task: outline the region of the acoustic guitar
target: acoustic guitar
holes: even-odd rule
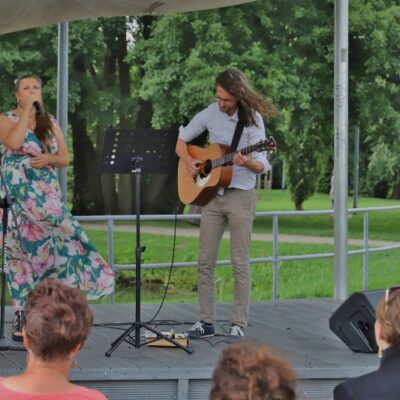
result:
[[[274,152],[277,146],[274,138],[271,135],[269,138],[257,143],[233,152],[229,153],[229,146],[218,144],[212,144],[205,148],[194,146],[188,146],[188,151],[192,158],[200,160],[200,173],[193,178],[188,172],[184,161],[180,159],[178,166],[178,192],[180,200],[185,204],[206,205],[216,194],[219,187],[228,187],[232,178],[232,160],[237,151],[240,151],[243,155],[247,155],[255,151],[267,151]]]

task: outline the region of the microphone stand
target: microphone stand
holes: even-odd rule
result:
[[[19,229],[14,211],[12,207],[13,201],[9,195],[4,177],[1,166],[1,157],[0,160],[0,173],[1,183],[5,196],[0,199],[0,206],[3,210],[2,223],[2,247],[1,270],[1,280],[0,315],[0,351],[12,350],[25,351],[25,348],[16,346],[9,346],[10,339],[6,338],[4,331],[5,319],[5,301],[6,279],[5,262],[6,254],[8,223],[8,212],[10,208],[14,219],[19,237],[22,250],[25,253]]]

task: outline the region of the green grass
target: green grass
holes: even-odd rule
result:
[[[297,261],[288,261],[280,263],[279,280],[279,298],[285,299],[292,298],[333,297],[333,258],[328,259]],[[400,267],[398,261],[400,254],[400,250],[383,253],[374,253],[369,255],[369,290],[378,289],[400,282]],[[169,302],[191,302],[196,301],[196,283],[197,277],[196,268],[177,268],[172,271],[172,277],[167,298]],[[143,263],[170,262],[172,255],[172,238],[160,235],[142,234],[142,244],[146,246],[146,250],[143,254]],[[252,265],[252,300],[266,300],[272,298],[273,265],[270,263]],[[143,285],[142,294],[144,302],[156,302],[161,299],[168,276],[168,269],[147,270],[143,269]],[[134,263],[134,248],[135,238],[133,234],[117,232],[115,236],[115,251],[117,263]],[[216,276],[217,301],[228,301],[232,299],[233,287],[233,281],[232,270],[230,266],[218,266]],[[333,252],[332,245],[298,244],[280,243],[279,248],[280,255],[288,255],[329,252]],[[118,273],[120,283],[117,287],[117,302],[132,302],[134,297],[134,271]],[[197,257],[197,240],[193,238],[177,238],[175,261],[195,261]],[[349,256],[349,292],[362,290],[362,256]],[[252,257],[266,257],[272,253],[272,242],[252,241],[251,246]],[[105,237],[104,232],[94,231],[88,231],[89,235],[100,249]],[[229,240],[222,240],[219,257],[225,259],[229,258]]]
[[[278,295],[283,298],[333,297],[333,258],[328,259],[282,262],[279,268]],[[400,281],[399,250],[383,253],[373,253],[369,255],[368,287],[370,290],[383,288]],[[328,215],[298,215],[279,218],[279,233],[333,237],[333,219]],[[195,268],[173,269],[168,295],[166,301],[175,302],[196,302],[197,274]],[[395,211],[369,213],[370,239],[399,241],[400,212]],[[171,262],[173,238],[167,236],[142,233],[141,243],[147,247],[143,255],[143,263]],[[252,300],[266,300],[272,298],[273,267],[271,263],[252,266]],[[157,302],[161,299],[168,277],[168,269],[143,270],[143,280],[142,297],[145,302]],[[268,191],[262,190],[259,195],[257,211],[293,210],[293,205],[289,193],[278,190]],[[135,234],[115,232],[115,264],[134,264]],[[333,246],[321,244],[287,243],[279,243],[279,252],[280,256],[316,253],[333,252]],[[219,266],[216,275],[216,286],[218,302],[232,300],[233,280],[231,266]],[[131,302],[134,298],[134,271],[118,272],[118,283],[116,291],[116,300],[120,302]],[[198,252],[197,239],[178,237],[176,242],[175,261],[196,261]],[[349,292],[362,290],[362,256],[350,256],[348,264],[349,272]],[[328,195],[316,194],[304,203],[304,210],[321,210],[330,208],[330,199]],[[272,252],[272,242],[253,241],[251,245],[251,258],[271,256]],[[349,238],[363,238],[363,215],[349,216]],[[400,201],[364,198],[360,197],[358,201],[358,207],[379,207],[393,205],[400,205]],[[103,255],[107,257],[106,232],[88,231],[89,235]],[[254,232],[272,233],[272,217],[260,217],[255,220]],[[229,240],[223,240],[220,248],[219,259],[229,259]],[[173,233],[173,221],[142,221],[143,225],[170,227]],[[191,228],[192,226],[183,221],[178,221],[178,227]],[[349,198],[349,207],[352,207],[352,198]]]
[[[334,221],[329,215],[297,215],[295,216],[285,216],[279,217],[279,232],[286,234],[295,234],[299,235],[333,237]],[[369,213],[369,239],[392,240],[396,241],[400,239],[400,234],[398,234],[400,223],[400,212],[390,211],[386,212],[375,212]],[[257,211],[294,211],[294,206],[288,191],[274,190],[273,191],[261,190],[259,193],[259,200],[257,206]],[[329,195],[317,193],[308,200],[304,202],[303,206],[304,210],[328,210],[330,207],[330,200]],[[348,220],[349,238],[357,238],[359,239],[363,237],[363,213],[358,213],[354,215],[350,215]],[[400,206],[400,200],[394,200],[359,197],[358,202],[358,208],[393,206]],[[254,232],[272,233],[272,217],[259,217],[255,220],[254,227]],[[149,226],[156,226],[173,227],[173,221],[142,221],[141,224]],[[178,227],[183,228],[192,228],[189,224],[183,221],[178,221]],[[353,200],[351,196],[348,202],[349,208],[352,208]]]
[[[281,299],[320,297],[333,297],[333,258],[328,259],[282,262],[279,268],[278,295]],[[371,290],[384,288],[390,285],[400,283],[400,250],[369,254],[368,288]],[[300,215],[279,218],[279,233],[311,236],[333,236],[333,219],[328,215]],[[166,302],[197,302],[197,275],[196,268],[175,268],[172,273],[172,277]],[[396,211],[370,213],[370,239],[399,241],[400,212]],[[142,233],[141,242],[147,248],[143,254],[143,263],[171,262],[173,241],[172,236],[155,235]],[[273,267],[271,263],[252,265],[252,300],[267,300],[272,298]],[[161,300],[168,277],[168,269],[143,270],[143,280],[142,297],[144,302],[157,302]],[[115,264],[134,264],[136,240],[134,233],[115,232],[114,241]],[[293,204],[287,191],[275,190],[270,192],[261,190],[257,211],[293,210]],[[315,253],[333,252],[333,246],[313,243],[308,244],[298,243],[279,243],[279,256]],[[230,266],[219,266],[216,273],[217,301],[228,301],[232,299],[233,287],[232,270]],[[119,271],[116,292],[116,302],[134,302],[134,273],[130,271]],[[176,242],[175,261],[196,261],[198,253],[197,239],[178,237]],[[362,256],[350,256],[348,264],[349,270],[349,293],[362,289]],[[328,195],[316,194],[304,203],[304,210],[315,210],[330,209],[330,200]],[[88,235],[102,255],[107,259],[107,231],[87,230]],[[251,258],[271,256],[272,252],[272,242],[252,241],[251,246]],[[363,215],[354,215],[349,218],[349,238],[362,238],[363,230]],[[365,198],[359,198],[358,207],[377,207],[393,205],[400,205],[400,201]],[[272,232],[272,218],[261,217],[255,220],[254,232]],[[229,240],[223,240],[220,248],[219,259],[229,259]],[[173,221],[142,221],[142,225],[163,226],[170,227],[173,233]],[[184,228],[193,228],[187,222],[179,221],[178,226]],[[349,197],[349,207],[353,200]]]
[[[302,235],[332,237],[333,235],[334,223],[333,219],[328,215],[298,215],[294,216],[285,216],[279,217],[279,232],[287,234],[298,234]],[[396,241],[400,239],[399,229],[400,219],[400,212],[390,211],[386,212],[375,212],[369,213],[369,239],[392,240]],[[287,191],[275,190],[270,192],[265,191],[260,191],[259,200],[257,207],[257,211],[294,211],[294,206]],[[328,195],[322,194],[316,194],[302,205],[305,210],[326,210],[330,208],[330,199]],[[363,238],[363,213],[358,213],[355,215],[351,215],[348,220],[349,238]],[[359,197],[358,202],[358,208],[393,206],[400,206],[400,200],[392,200],[368,198]],[[272,218],[268,217],[261,217],[256,219],[254,226],[254,232],[272,232]],[[352,198],[349,198],[348,204],[350,209],[352,206]]]

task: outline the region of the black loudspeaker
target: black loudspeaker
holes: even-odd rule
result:
[[[380,300],[384,295],[384,290],[375,291],[357,292],[351,295],[332,315],[329,320],[329,325],[331,330],[352,350],[356,352],[369,353],[377,352],[377,347],[374,330],[375,319],[375,313],[377,305]]]

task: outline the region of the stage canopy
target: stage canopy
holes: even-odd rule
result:
[[[124,16],[154,15],[167,13],[192,11],[230,6],[252,1],[254,0],[166,0],[162,1],[146,0],[0,0],[0,34],[18,31],[62,22],[103,17]]]

